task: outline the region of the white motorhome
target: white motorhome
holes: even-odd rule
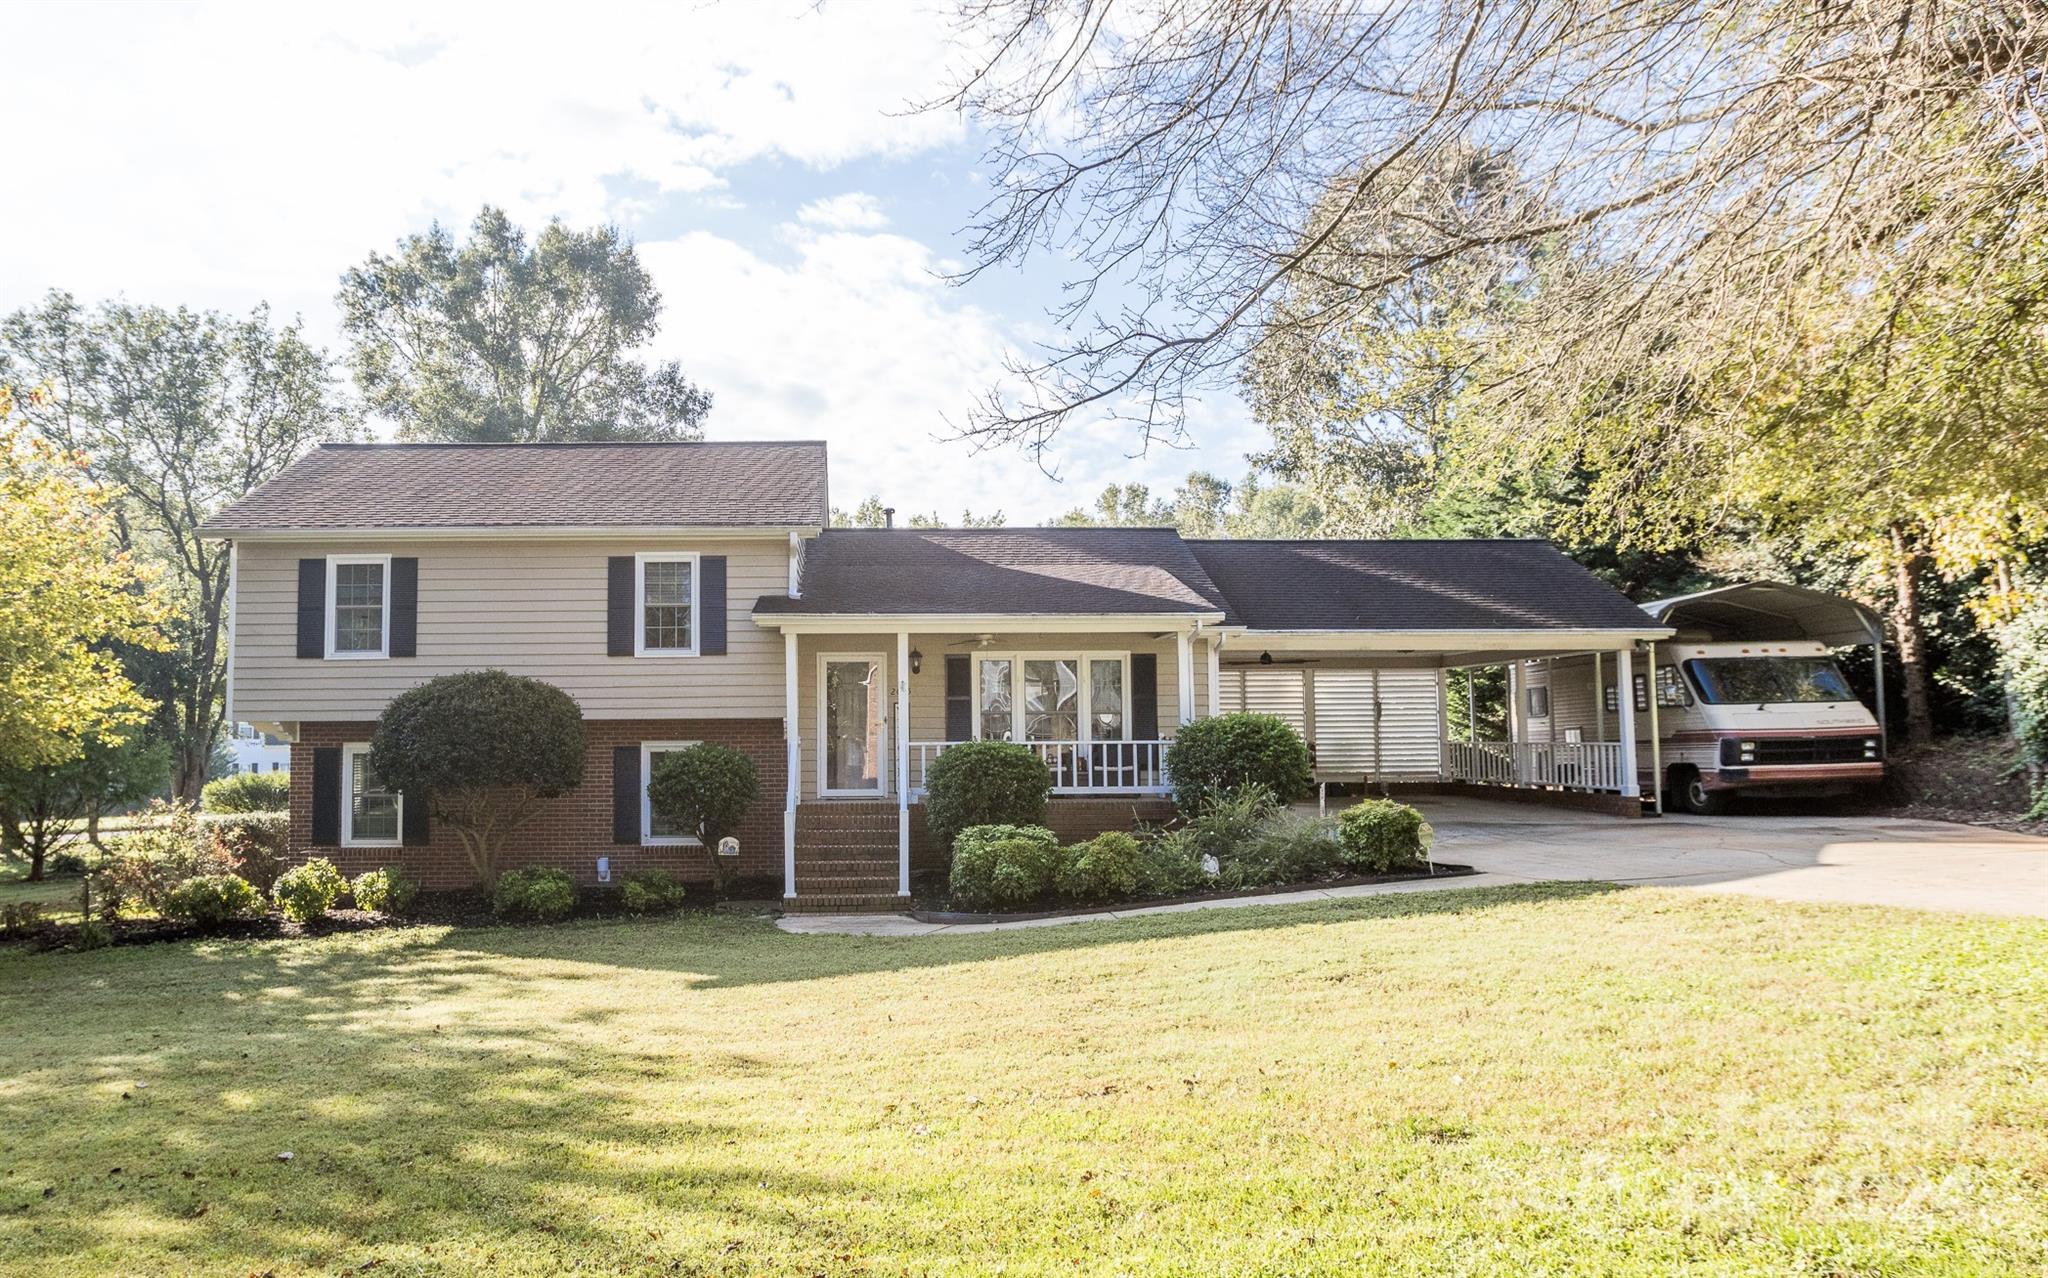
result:
[[[1646,794],[1659,779],[1666,804],[1695,813],[1716,813],[1736,793],[1787,796],[1836,794],[1880,782],[1884,773],[1884,725],[1855,695],[1834,658],[1834,648],[1860,644],[1881,645],[1882,630],[1875,616],[1850,600],[1780,583],[1752,582],[1646,604],[1644,611],[1675,630],[1672,639],[1653,645],[1643,666],[1634,672],[1629,699],[1639,742],[1638,767]],[[1551,660],[1520,671],[1514,706],[1522,741],[1564,743],[1616,740],[1620,700],[1613,668],[1594,655]],[[1877,699],[1882,702],[1882,659]]]

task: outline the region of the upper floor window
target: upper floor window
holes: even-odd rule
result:
[[[697,651],[696,600],[698,557],[690,553],[643,553],[637,556],[636,606],[639,625],[636,640],[637,655],[660,654],[694,655]]]
[[[327,657],[385,657],[389,652],[389,555],[328,557],[328,578]]]

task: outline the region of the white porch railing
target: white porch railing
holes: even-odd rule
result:
[[[1448,779],[1484,784],[1547,786],[1579,790],[1620,792],[1625,764],[1619,743],[1582,742],[1572,743],[1476,741],[1448,737],[1444,742],[1444,758]]]
[[[1037,754],[1052,774],[1054,793],[1077,794],[1100,793],[1166,793],[1168,788],[1164,765],[1166,740],[1118,740],[1110,741],[1035,741],[1023,743]],[[910,790],[913,797],[923,795],[929,766],[944,750],[964,742],[914,741],[910,743]]]

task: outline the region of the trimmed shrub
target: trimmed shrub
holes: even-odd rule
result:
[[[87,870],[87,863],[83,855],[75,852],[61,851],[52,854],[48,870],[52,876],[65,877],[81,875]]]
[[[566,917],[575,909],[578,889],[572,877],[564,870],[537,867],[509,872],[500,877],[493,894],[493,911],[501,917],[539,921],[549,921]]]
[[[723,864],[716,856],[719,841],[735,832],[759,794],[757,769],[746,754],[726,746],[704,743],[666,754],[654,767],[647,786],[650,810],[681,829],[697,833],[713,857],[714,871],[724,878]]]
[[[201,814],[199,825],[228,859],[233,872],[248,880],[262,892],[270,892],[284,867],[284,859],[289,849],[290,817],[288,812],[256,811],[241,813]]]
[[[929,832],[937,847],[957,854],[957,839],[970,827],[999,825],[1037,827],[1044,823],[1053,777],[1036,752],[1022,744],[999,741],[974,741],[952,746],[940,753],[927,770],[925,808]]]
[[[583,777],[587,743],[579,705],[569,694],[542,681],[493,669],[434,677],[392,699],[371,738],[370,763],[381,783],[408,796],[408,803],[425,803],[433,816],[454,829],[480,886],[491,891],[498,876],[498,861],[511,835],[540,811],[544,801],[577,786]]]
[[[286,871],[278,877],[272,890],[272,898],[288,918],[303,924],[322,917],[348,888],[346,882],[331,860],[316,857]]]
[[[1434,833],[1416,808],[1390,800],[1366,800],[1343,811],[1338,824],[1344,865],[1360,873],[1387,873],[1423,863]]]
[[[160,912],[167,918],[190,922],[206,929],[216,929],[234,920],[254,916],[262,911],[262,896],[246,880],[231,874],[212,874],[188,878],[171,889],[164,897]]]
[[[624,880],[621,897],[623,908],[630,913],[639,914],[665,912],[679,907],[685,898],[685,887],[668,873],[657,868],[629,874]]]
[[[392,915],[401,915],[411,908],[420,890],[419,882],[400,866],[386,866],[363,873],[350,883],[350,893],[357,908]]]
[[[201,792],[201,805],[204,811],[214,813],[287,812],[289,807],[289,773],[285,771],[236,773],[206,783]]]
[[[1235,712],[1182,725],[1167,750],[1165,761],[1172,785],[1175,804],[1184,816],[1195,817],[1223,796],[1256,786],[1283,804],[1308,794],[1314,782],[1308,749],[1300,734],[1278,717]]]
[[[1065,848],[1054,882],[1061,896],[1074,900],[1101,901],[1127,899],[1136,893],[1144,852],[1138,840],[1126,831],[1107,831],[1092,840]]]
[[[1148,898],[1180,895],[1200,890],[1209,885],[1209,877],[1202,864],[1201,856],[1189,831],[1180,829],[1157,833],[1141,842],[1142,854],[1137,870],[1135,891],[1139,897]]]
[[[1061,853],[1056,835],[1042,827],[1008,825],[981,825],[960,830],[955,842],[950,879],[951,894],[957,903],[969,909],[1003,909],[1017,907],[1036,900],[1048,891],[1060,863]]]

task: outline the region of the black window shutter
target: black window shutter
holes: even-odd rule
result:
[[[607,650],[609,656],[634,656],[634,609],[636,561],[632,555],[608,557]]]
[[[326,562],[324,558],[303,558],[298,561],[298,579],[296,657],[319,659],[325,656],[325,616]]]
[[[1133,653],[1130,660],[1131,679],[1132,735],[1133,740],[1157,740],[1159,735],[1158,720],[1158,662],[1156,654]]]
[[[640,773],[641,752],[639,746],[618,746],[613,749],[613,842],[617,844],[637,844],[640,840],[640,823],[642,780]]]
[[[972,735],[972,689],[971,658],[964,654],[948,654],[945,659],[945,696],[946,716],[945,739],[950,742],[968,741]]]
[[[707,556],[700,557],[699,566],[700,575],[698,609],[701,618],[700,655],[725,655],[727,651],[727,560],[725,556]]]
[[[418,601],[418,559],[414,557],[393,557],[390,561],[390,594],[389,655],[393,657],[412,657],[416,656]]]
[[[430,805],[426,796],[404,795],[401,806],[402,820],[401,843],[405,846],[424,846],[430,843],[429,814]]]
[[[318,747],[313,752],[311,843],[317,846],[332,846],[340,843],[342,793],[342,750],[338,747]]]

